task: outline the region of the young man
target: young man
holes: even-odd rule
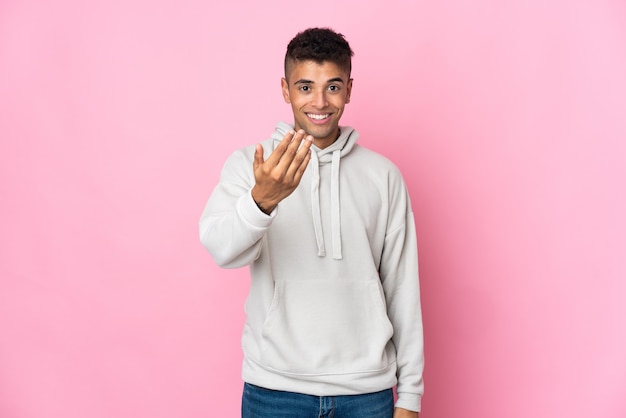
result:
[[[251,286],[245,308],[247,315],[242,341],[244,354],[242,414],[244,418],[308,417],[363,418],[417,417],[422,396],[423,345],[415,228],[409,197],[400,172],[389,160],[356,144],[358,133],[352,128],[338,125],[352,90],[351,67],[352,50],[343,36],[329,29],[312,28],[298,34],[288,45],[282,82],[283,97],[293,110],[294,126],[279,122],[274,133],[265,142],[236,151],[225,163],[220,180],[208,202],[200,220],[200,240],[220,266],[230,268],[250,266]],[[398,399],[394,408],[392,388],[397,384]]]

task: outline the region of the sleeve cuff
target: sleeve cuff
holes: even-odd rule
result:
[[[266,228],[271,224],[277,212],[277,208],[274,209],[269,215],[260,210],[251,195],[251,189],[238,201],[237,209],[244,220],[250,224],[258,228]]]

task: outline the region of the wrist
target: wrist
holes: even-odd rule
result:
[[[267,215],[271,215],[269,214],[273,211],[274,207],[267,209],[258,202],[255,200],[254,200],[256,204],[259,209],[260,210]]]
[[[267,215],[268,215],[275,209],[276,205],[271,203],[265,202],[255,196],[255,192],[254,187],[251,192],[251,196],[256,205],[259,209],[260,210]]]

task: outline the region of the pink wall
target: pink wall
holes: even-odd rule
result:
[[[420,247],[427,362],[423,417],[523,418],[528,417],[626,417],[626,167],[626,6],[623,1],[596,0],[503,2],[494,0],[432,2],[324,0],[299,5],[288,0],[229,2],[141,0],[77,1],[3,0],[0,11],[0,418],[236,417],[239,411],[242,307],[247,287],[247,270],[218,270],[197,241],[197,219],[229,152],[267,137],[278,119],[290,119],[280,94],[281,61],[286,43],[297,31],[312,25],[329,25],[345,33],[356,51],[353,98],[343,121],[360,129],[362,143],[392,158],[405,173],[415,208]]]

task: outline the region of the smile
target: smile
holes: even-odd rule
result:
[[[329,114],[316,114],[309,113],[305,114],[310,118],[316,120],[322,120],[326,119],[331,115]]]

